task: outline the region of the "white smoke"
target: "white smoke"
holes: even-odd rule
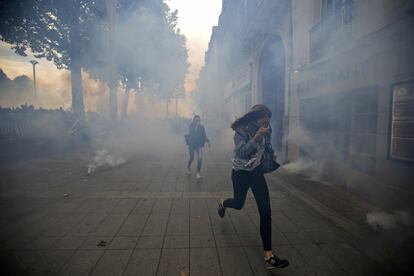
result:
[[[372,227],[377,230],[383,229],[386,230],[390,230],[394,228],[412,226],[412,219],[410,213],[406,211],[396,211],[391,214],[383,211],[377,211],[375,212],[371,212],[366,215],[366,222]]]
[[[298,126],[289,133],[288,139],[291,144],[301,148],[301,158],[283,166],[284,169],[290,173],[300,174],[305,176],[312,180],[322,182],[326,182],[329,178],[329,183],[334,183],[339,184],[345,181],[345,170],[343,157],[339,151],[332,138],[328,135],[321,135],[317,138],[313,137],[308,131],[302,127]]]
[[[123,164],[127,161],[126,158],[116,154],[110,154],[107,150],[103,149],[105,150],[97,150],[93,159],[92,163],[88,165],[88,174],[90,174],[100,167],[107,166],[112,167],[119,166]]]
[[[294,174],[298,174],[308,176],[313,180],[320,180],[322,175],[322,167],[319,163],[302,159],[299,159],[291,163],[289,163],[283,166],[284,169],[288,172]]]
[[[166,119],[156,118],[148,118],[139,114],[134,113],[125,118],[114,126],[111,122],[104,119],[95,118],[89,122],[89,129],[91,136],[92,144],[92,148],[96,149],[93,155],[94,156],[87,166],[88,174],[95,172],[99,167],[115,167],[120,166],[129,160],[135,160],[136,158],[150,160],[161,158],[174,158],[176,152],[181,149],[180,145],[184,147],[184,138],[181,134],[177,134],[171,130],[172,126]]]

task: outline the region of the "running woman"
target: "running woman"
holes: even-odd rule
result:
[[[282,268],[288,266],[289,262],[276,256],[272,250],[272,239],[271,208],[268,187],[264,176],[263,165],[263,154],[271,154],[275,162],[276,157],[271,146],[271,129],[269,124],[273,113],[264,105],[255,105],[244,115],[233,123],[230,127],[235,131],[234,140],[235,145],[232,174],[232,178],[234,197],[219,202],[218,213],[220,217],[224,217],[226,208],[242,209],[246,199],[247,191],[251,188],[259,211],[260,219],[260,233],[264,250],[264,259],[270,268]]]

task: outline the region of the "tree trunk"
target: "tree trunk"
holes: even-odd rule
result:
[[[166,102],[166,117],[168,120],[169,116],[169,99],[167,99]]]
[[[118,118],[118,110],[117,91],[115,81],[111,80],[113,81],[109,81],[109,93],[110,111],[110,116],[112,120],[116,121]]]
[[[108,23],[109,27],[108,34],[108,39],[109,61],[109,95],[110,111],[110,115],[111,119],[115,122],[118,118],[118,110],[116,76],[115,51],[114,47],[115,31],[116,3],[116,0],[106,0],[106,5],[108,12]]]
[[[129,88],[128,86],[125,88],[124,95],[122,109],[121,113],[121,117],[122,119],[126,118],[127,114],[128,107],[129,93]]]
[[[99,83],[99,92],[98,109],[98,113],[103,114],[105,113],[106,107],[105,100],[104,96],[106,88],[106,83],[105,85],[102,81],[100,82]]]
[[[70,39],[71,43],[70,60],[71,82],[72,86],[72,110],[77,120],[85,120],[84,108],[83,93],[82,87],[81,68],[80,57],[81,59],[81,50],[79,45],[80,37],[80,32],[78,22],[79,15],[75,14],[74,17],[74,23],[70,30]]]
[[[71,69],[71,73],[72,95],[72,110],[74,114],[77,119],[84,120],[85,118],[84,108],[83,93],[82,88],[81,67],[79,63],[80,62],[74,61],[72,59],[72,64],[70,68]]]
[[[135,104],[138,108],[137,113],[138,111],[139,116],[142,117],[144,116],[144,105],[145,107],[144,101],[144,97],[143,93],[138,90],[136,90],[134,94],[135,95],[134,98]]]

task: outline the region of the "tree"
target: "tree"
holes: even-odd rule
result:
[[[85,66],[85,51],[91,46],[91,42],[90,38],[95,29],[96,22],[105,17],[105,7],[103,1],[89,0],[34,0],[30,1],[24,0],[0,0],[0,39],[3,41],[12,45],[12,49],[19,55],[26,56],[29,49],[36,58],[45,58],[50,61],[53,61],[58,69],[68,69],[71,73],[72,95],[72,110],[76,117],[80,119],[84,119],[84,110],[82,86],[81,71],[83,66]]]
[[[171,12],[164,0],[117,0],[117,15],[116,30],[114,39],[115,57],[117,68],[117,82],[122,84],[125,89],[125,94],[122,106],[127,106],[128,94],[130,90],[137,89],[138,83],[155,88],[158,92],[158,96],[165,99],[171,98],[171,93],[178,88],[181,88],[188,68],[187,57],[187,50],[185,46],[185,38],[176,27],[177,21],[177,11]],[[106,45],[107,37],[105,28],[101,28],[99,32],[95,32],[94,43],[88,55],[99,62],[91,62],[87,69],[92,77],[103,80],[107,77],[106,68],[104,64],[108,62],[109,49]],[[126,112],[123,108],[122,115]]]
[[[136,26],[138,27],[119,32],[120,37],[118,41],[126,41],[125,45],[132,45],[133,47],[123,50],[118,53],[119,59],[131,63],[131,61],[140,62],[138,67],[131,64],[128,66],[122,66],[123,71],[129,68],[139,68],[136,72],[143,80],[146,85],[150,85],[157,88],[158,96],[168,102],[172,97],[172,93],[176,90],[182,87],[188,68],[188,64],[187,60],[188,56],[185,44],[185,38],[176,27],[178,18],[177,11],[171,12],[167,4],[163,0],[141,1],[141,5],[135,9],[133,15],[127,17],[121,16],[126,19],[123,26]],[[120,63],[121,66],[126,63]]]

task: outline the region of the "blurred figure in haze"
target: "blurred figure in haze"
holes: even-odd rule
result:
[[[246,199],[247,191],[251,188],[257,205],[260,217],[260,233],[264,250],[264,259],[270,268],[276,267],[281,268],[288,266],[290,262],[279,258],[272,252],[272,237],[271,210],[269,192],[264,173],[268,173],[276,170],[280,166],[276,161],[276,156],[273,151],[271,143],[271,132],[270,121],[272,114],[270,110],[264,105],[255,105],[244,115],[233,123],[230,127],[235,131],[234,140],[235,145],[232,174],[232,178],[234,197],[219,202],[218,213],[220,217],[224,217],[226,208],[242,209]]]
[[[194,159],[194,153],[198,154],[197,155],[197,172],[196,176],[199,180],[201,177],[201,173],[200,175],[202,165],[203,151],[206,141],[209,147],[211,147],[210,141],[207,137],[206,132],[204,126],[199,123],[201,119],[199,115],[195,115],[192,121],[189,126],[189,134],[185,135],[186,141],[189,148],[189,160],[187,166],[188,174],[191,175],[191,166]]]

